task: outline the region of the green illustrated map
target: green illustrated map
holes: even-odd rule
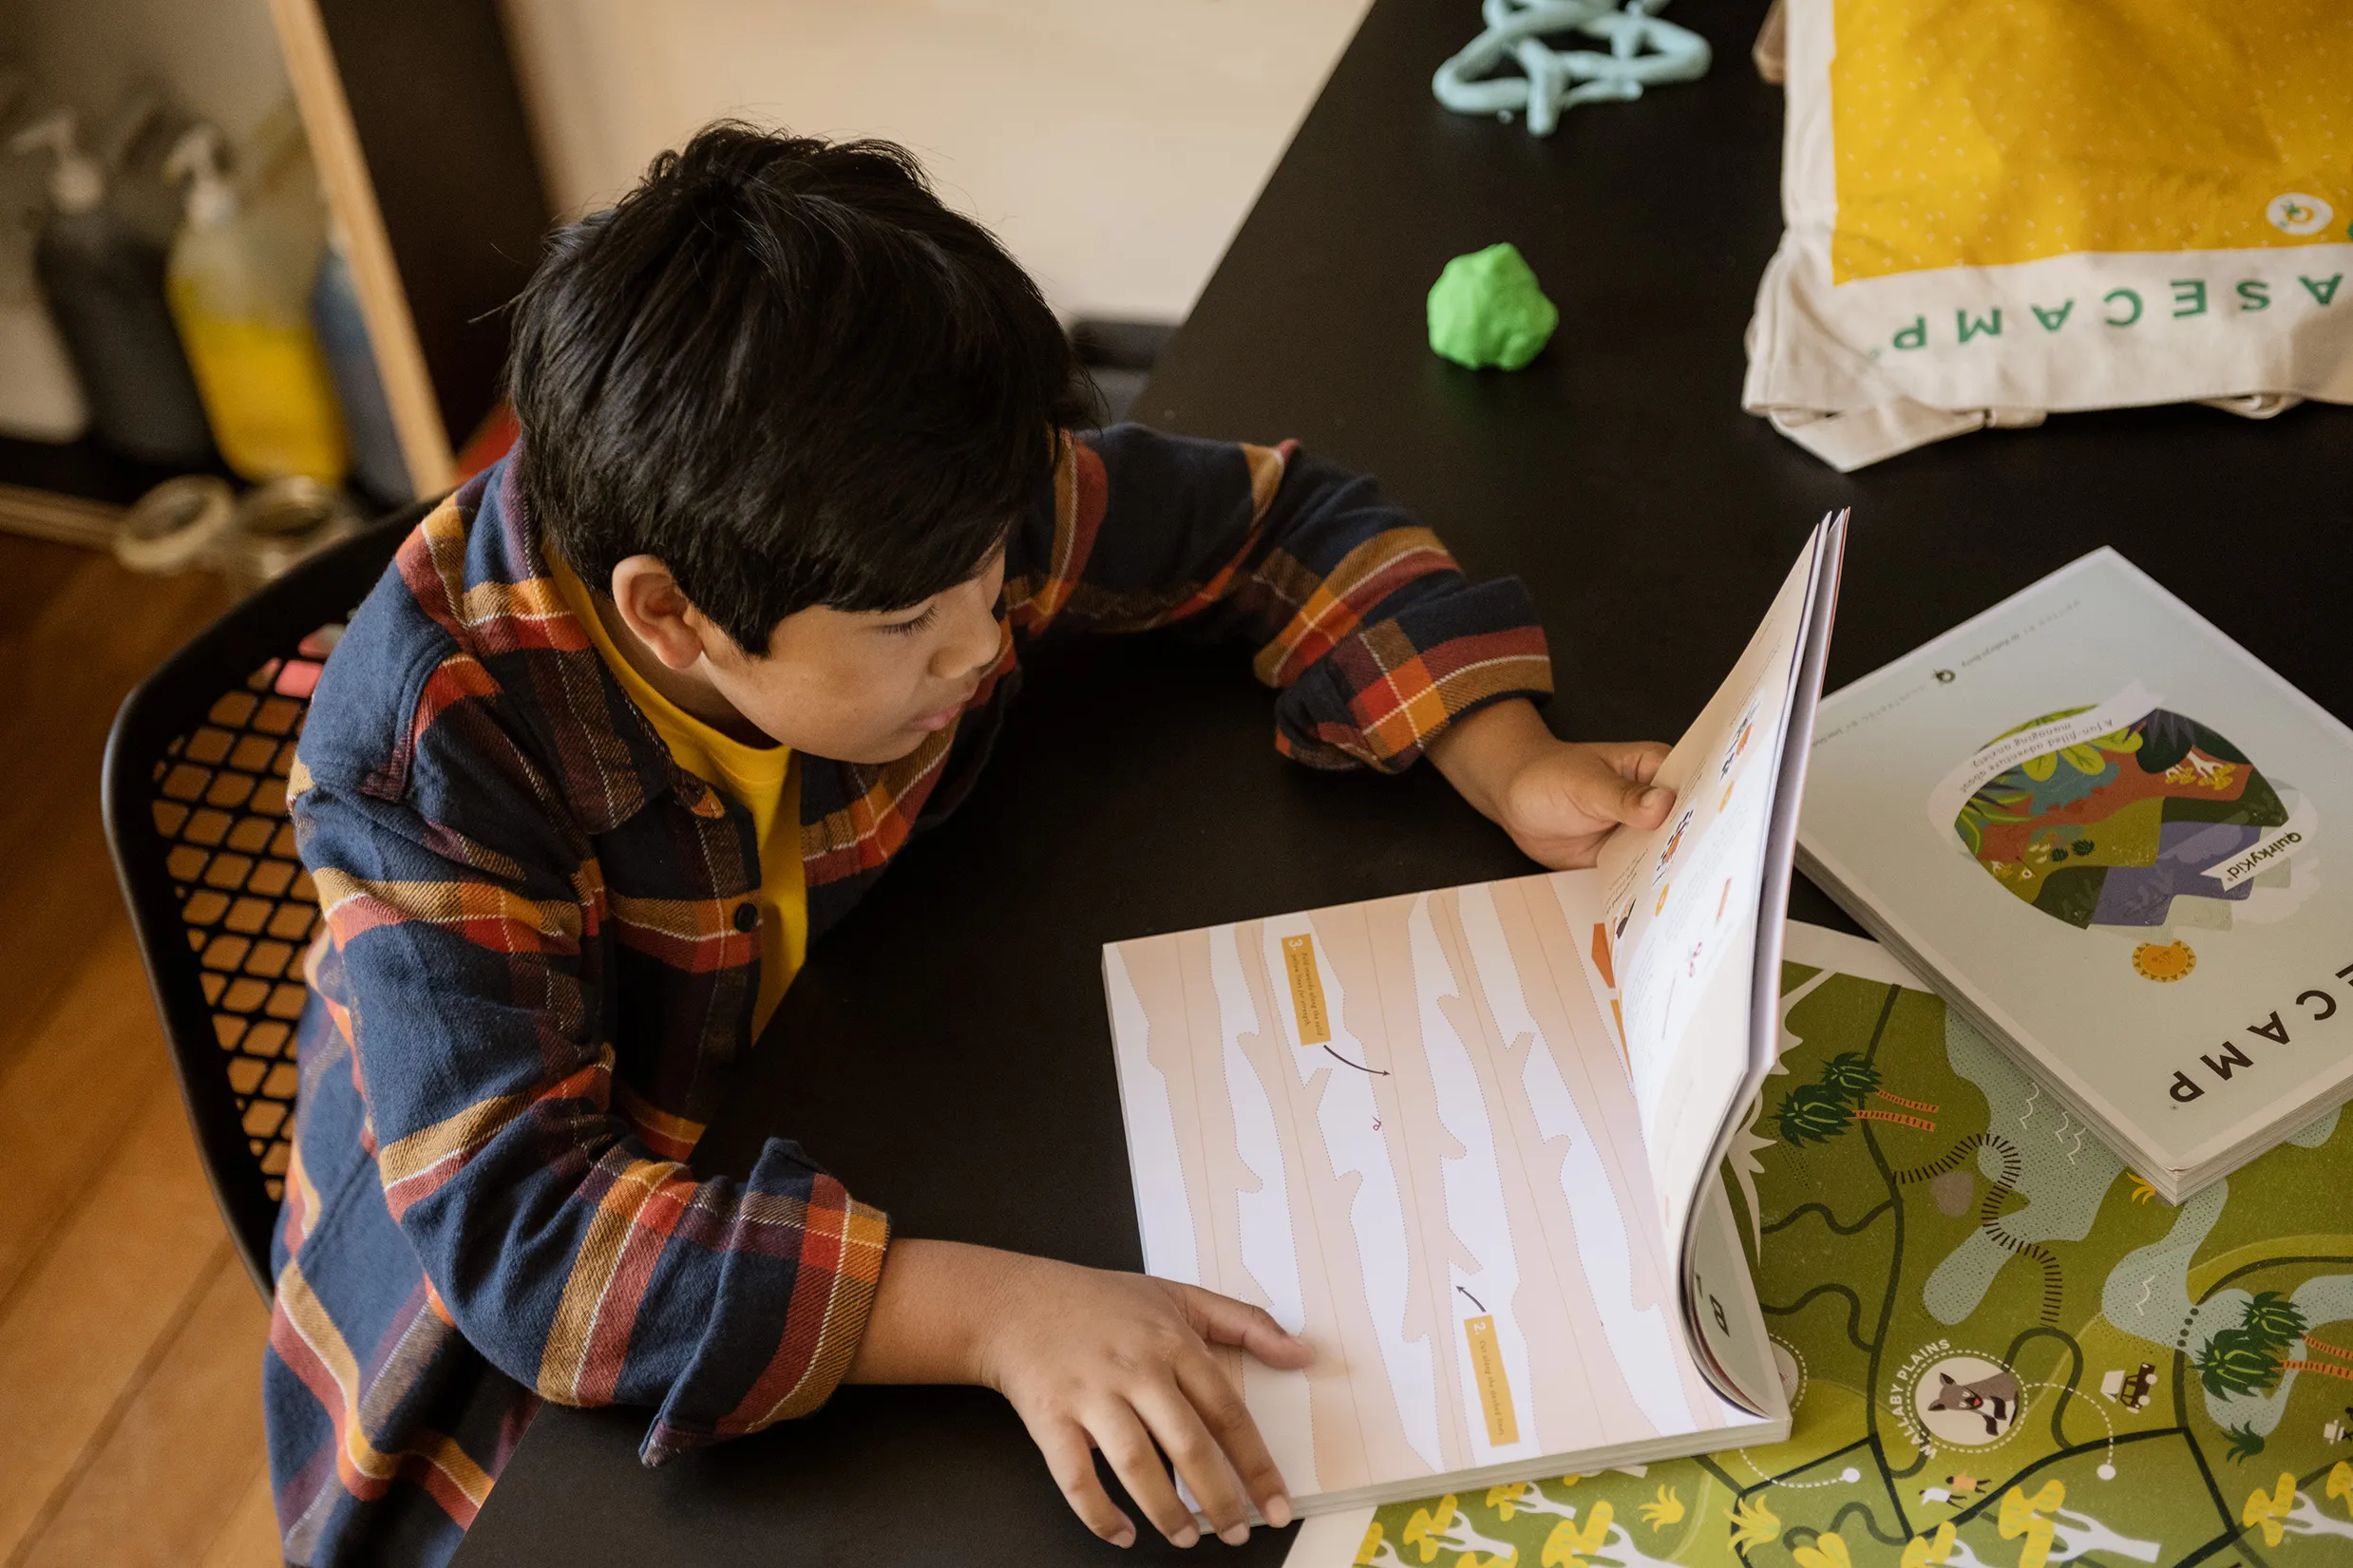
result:
[[[1378,1508],[1353,1560],[1362,1568],[2038,1568],[2050,1564],[2306,1568],[2353,1566],[2353,1119],[2328,1114],[2251,1165],[2169,1207],[2021,1070],[1928,991],[1873,976],[1902,973],[1869,944],[1834,937],[1846,973],[1791,962],[1783,973],[1783,1055],[1725,1169],[1795,1423],[1788,1443],[1594,1475],[1560,1477]]]

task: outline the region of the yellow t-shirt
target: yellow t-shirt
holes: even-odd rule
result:
[[[755,746],[734,739],[677,706],[653,688],[614,645],[588,589],[573,571],[550,554],[551,576],[566,607],[580,619],[601,656],[630,699],[639,708],[681,767],[717,787],[750,813],[755,828],[761,872],[761,981],[752,1023],[755,1037],[764,1028],[805,958],[807,935],[807,909],[800,834],[798,765],[790,748],[780,745]]]

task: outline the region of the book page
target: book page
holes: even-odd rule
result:
[[[1621,1031],[1664,1235],[1679,1237],[1718,1158],[1717,1143],[1731,1111],[1770,1059],[1769,1038],[1754,1017],[1767,842],[1775,822],[1787,734],[1825,549],[1827,522],[1795,563],[1736,667],[1661,765],[1657,779],[1678,795],[1674,811],[1660,827],[1648,833],[1619,832],[1604,847],[1600,868],[1608,887],[1606,924],[1591,935],[1597,950],[1605,951],[1614,1018]],[[1765,955],[1768,975],[1778,962],[1776,942]],[[1774,934],[1783,914],[1776,897]]]
[[[1319,1352],[1305,1372],[1278,1371],[1236,1353],[1230,1367],[1302,1510],[1371,1495],[1408,1496],[1429,1478],[1471,1472],[1536,1474],[1583,1453],[1699,1449],[1752,1438],[1760,1422],[1716,1396],[1694,1360],[1679,1320],[1676,1254],[1662,1235],[1624,1058],[1587,985],[1591,937],[1603,911],[1599,872],[1523,878],[1111,945],[1104,959],[1148,1270],[1260,1304]]]

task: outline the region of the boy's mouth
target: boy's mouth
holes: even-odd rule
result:
[[[949,705],[913,721],[909,727],[925,732],[936,732],[949,727],[960,714],[971,698],[973,690],[967,690],[962,696]]]

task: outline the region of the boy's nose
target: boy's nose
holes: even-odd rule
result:
[[[934,664],[934,672],[947,679],[963,679],[977,674],[996,659],[1003,634],[994,612],[994,602],[976,592],[966,591],[958,593],[951,635],[943,638]]]

